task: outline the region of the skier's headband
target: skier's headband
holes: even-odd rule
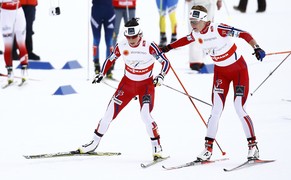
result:
[[[189,20],[192,21],[198,21],[202,20],[203,21],[207,21],[207,13],[203,12],[204,11],[197,10],[193,9],[195,10],[191,10],[189,16]]]
[[[139,25],[136,26],[126,27],[125,28],[124,35],[130,37],[131,36],[135,36],[141,33],[141,30]]]

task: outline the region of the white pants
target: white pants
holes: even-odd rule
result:
[[[7,67],[12,65],[12,58],[11,54],[13,45],[14,37],[15,35],[18,47],[20,51],[20,60],[22,60],[21,58],[27,55],[27,52],[25,44],[26,34],[26,21],[24,13],[22,7],[19,8],[14,10],[1,9],[1,17],[0,21],[1,25],[4,44],[5,49],[4,56]]]

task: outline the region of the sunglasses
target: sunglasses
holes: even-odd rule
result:
[[[201,21],[191,20],[190,23],[195,25],[199,23]]]
[[[138,37],[138,33],[137,35],[131,36],[124,36],[128,39],[136,39]]]

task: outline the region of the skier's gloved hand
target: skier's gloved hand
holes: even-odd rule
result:
[[[164,77],[165,76],[160,73],[159,75],[154,78],[153,82],[154,86],[161,86],[163,83]]]
[[[161,47],[162,52],[166,53],[167,52],[171,50],[172,49],[173,49],[170,45],[169,43],[168,45]]]
[[[92,84],[99,83],[100,83],[103,78],[103,74],[102,73],[98,73],[95,77],[93,81],[92,80]]]
[[[255,55],[258,60],[261,61],[262,61],[265,56],[266,56],[265,51],[260,48],[259,45],[255,45],[254,47],[254,51],[253,55]]]

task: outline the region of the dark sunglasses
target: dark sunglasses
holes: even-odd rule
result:
[[[194,20],[190,21],[190,23],[195,25],[199,23],[200,21],[199,21]]]
[[[124,36],[128,39],[136,39],[138,37],[138,33],[137,35],[131,36]]]

